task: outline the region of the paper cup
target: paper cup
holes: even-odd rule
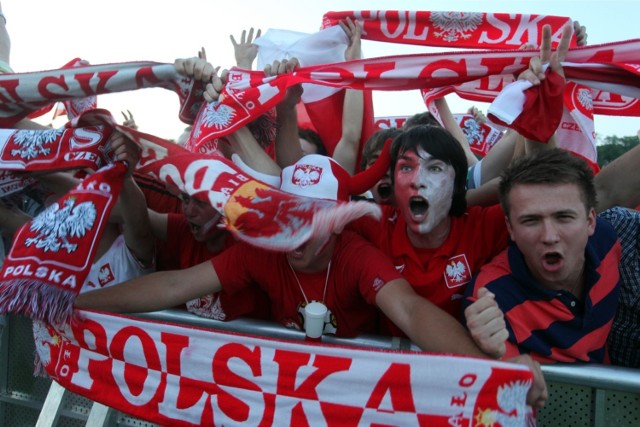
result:
[[[311,302],[305,306],[305,329],[306,335],[310,338],[316,339],[321,337],[324,329],[325,318],[327,313],[327,307],[323,303],[317,302]]]

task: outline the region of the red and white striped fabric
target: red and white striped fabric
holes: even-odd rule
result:
[[[236,425],[286,426],[317,425],[337,426],[376,425],[437,426],[460,425],[524,426],[533,419],[524,401],[533,376],[525,366],[496,361],[412,352],[375,350],[272,339],[86,311],[79,311],[83,320],[69,325],[49,326],[36,322],[34,331],[37,352],[49,375],[67,389],[116,409],[161,425],[186,427]]]

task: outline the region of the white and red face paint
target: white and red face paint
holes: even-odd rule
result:
[[[439,226],[448,215],[451,207],[454,189],[455,171],[452,166],[442,160],[437,159],[419,147],[417,153],[410,150],[402,154],[397,160],[394,175],[394,190],[396,203],[407,223],[409,231],[419,234],[425,234],[429,233]]]

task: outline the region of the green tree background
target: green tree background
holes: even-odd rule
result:
[[[605,136],[597,146],[598,158],[598,163],[600,167],[602,167],[639,144],[640,140],[638,136],[627,136],[623,137],[613,136]]]

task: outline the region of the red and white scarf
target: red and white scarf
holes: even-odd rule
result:
[[[39,215],[19,229],[14,238],[14,242],[0,272],[0,311],[23,314],[36,319],[59,323],[67,321],[73,309],[73,303],[88,274],[110,212],[118,198],[127,166],[119,162],[107,166],[75,186],[70,192],[48,207]]]
[[[392,43],[445,47],[481,49],[516,49],[526,43],[540,45],[543,25],[550,25],[553,33],[552,44],[557,44],[561,37],[563,27],[571,22],[570,18],[553,16],[469,12],[363,11],[328,12],[324,18],[324,26],[335,25],[347,17],[358,21],[363,28],[362,38]],[[565,91],[564,110],[557,131],[557,141],[561,147],[578,154],[589,161],[597,168],[597,153],[593,114],[606,114],[640,116],[640,100],[586,87],[570,81]],[[490,103],[513,80],[513,76],[485,76],[479,80],[445,88],[434,89],[441,94],[454,92],[464,99]],[[423,96],[428,109],[434,113],[433,105],[427,102],[430,98],[423,88]],[[592,60],[608,59],[608,53],[603,53]],[[571,46],[576,47],[574,38]]]
[[[491,51],[487,52],[463,52],[397,56],[366,59],[342,63],[313,66],[301,68],[289,74],[266,78],[262,72],[233,69],[229,72],[229,82],[223,90],[224,98],[220,103],[203,104],[195,126],[198,130],[193,142],[196,148],[210,139],[221,137],[234,131],[270,109],[283,99],[287,88],[299,83],[312,83],[337,87],[349,87],[358,89],[395,90],[445,87],[457,85],[491,75],[513,78],[513,74],[524,70],[530,58],[538,53],[531,51]],[[628,96],[640,97],[640,88],[638,76],[640,72],[640,39],[603,45],[595,45],[569,51],[563,68],[567,78],[592,87],[615,91]],[[611,59],[607,62],[592,62],[592,58],[599,57],[606,53]]]
[[[43,115],[50,111],[55,105],[55,109],[53,119],[65,115],[70,120],[80,115],[82,112],[97,108],[97,98],[94,94],[83,98],[73,98],[63,102],[52,103],[38,110],[28,114],[28,118],[35,118]],[[60,68],[64,69],[67,68],[79,67],[88,64],[79,58],[75,58]]]
[[[54,102],[62,102],[89,97],[101,94],[134,90],[152,87],[160,87],[177,92],[180,102],[179,119],[191,124],[202,100],[202,87],[201,83],[179,74],[172,64],[163,64],[152,62],[128,62],[127,63],[96,65],[76,65],[75,67],[28,73],[0,74],[0,128],[9,128],[29,114],[42,108],[50,107]]]
[[[527,42],[540,45],[543,25],[550,25],[554,32],[552,37],[557,42],[561,37],[561,29],[567,24],[571,24],[571,18],[547,15],[470,12],[455,12],[379,10],[327,12],[323,18],[323,27],[334,26],[348,17],[360,24],[363,30],[361,38],[365,39],[392,43],[431,46],[498,50],[507,49],[517,49]]]
[[[5,140],[0,151],[0,167],[31,171],[86,167],[97,169],[108,161],[109,148],[105,144],[115,127],[141,146],[143,152],[137,170],[155,177],[171,188],[207,202],[225,216],[225,225],[238,239],[263,248],[282,251],[294,250],[312,237],[324,238],[343,229],[346,224],[364,215],[380,216],[380,207],[364,201],[344,203],[307,198],[283,192],[246,175],[233,163],[222,157],[192,153],[175,144],[116,124],[110,113],[104,110],[95,110],[84,113],[69,124],[67,129],[36,131],[5,131]],[[34,318],[60,322],[71,314],[73,301],[88,274],[106,219],[122,185],[122,165],[93,174],[58,202],[43,212],[18,232],[0,275],[0,313],[22,313]]]
[[[533,376],[525,366],[495,361],[411,352],[362,349],[265,338],[166,323],[147,321],[124,316],[80,310],[81,321],[56,327],[35,322],[34,335],[38,355],[49,375],[67,389],[114,408],[152,422],[169,426],[276,425],[403,425],[470,426],[483,422],[487,425],[522,426],[532,417],[524,401]]]

